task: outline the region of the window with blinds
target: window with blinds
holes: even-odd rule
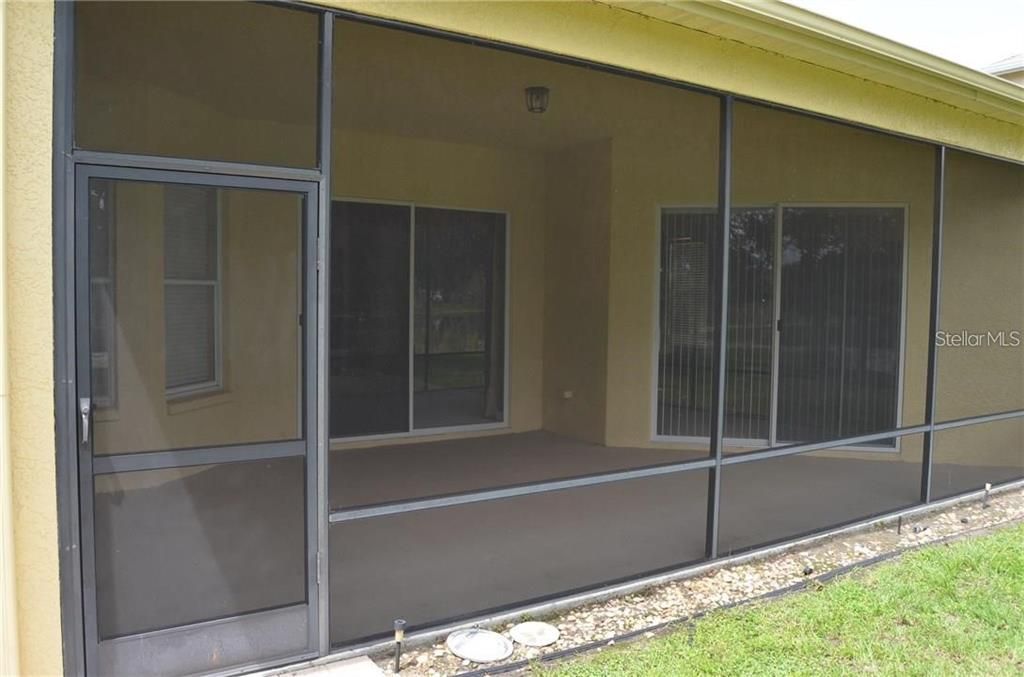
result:
[[[904,211],[901,207],[783,206],[734,209],[731,218],[724,436],[739,446],[827,440],[882,431],[898,427],[903,321]],[[708,438],[711,426],[717,247],[717,214],[707,209],[667,209],[662,211],[657,414],[657,435],[675,438]]]
[[[164,189],[164,299],[165,339],[165,385],[168,396],[184,396],[221,388],[220,345],[220,263],[218,199],[216,189],[198,186],[167,184]]]
[[[661,330],[658,366],[658,434],[673,437],[708,438],[711,424],[714,339],[715,281],[718,269],[717,214],[710,210],[665,209],[662,217],[660,326]],[[733,210],[731,220],[729,321],[728,326],[727,392],[732,394],[726,404],[725,432],[730,438],[767,441],[770,429],[773,308],[774,208],[743,208]]]

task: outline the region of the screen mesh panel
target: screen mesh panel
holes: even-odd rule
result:
[[[98,626],[103,639],[303,602],[306,598],[303,458],[292,458],[101,475],[95,478],[95,536]]]
[[[335,201],[332,210],[330,305],[330,435],[334,437],[406,431],[409,427],[409,323],[411,208],[407,206]]]
[[[719,555],[725,555],[835,527],[916,504],[920,499],[922,435],[901,437],[898,453],[890,451],[832,450],[776,458],[727,466],[723,469],[720,509]]]
[[[414,338],[416,391],[413,406],[415,428],[425,428],[502,421],[504,416],[505,218],[503,214],[417,207],[415,229]]]
[[[316,166],[317,77],[319,32],[317,13],[257,3],[223,2],[123,2],[97,1],[75,5],[75,92],[75,146],[91,150],[303,167]]]
[[[331,642],[338,645],[391,634],[394,618],[405,618],[413,629],[505,606],[559,594],[697,560],[703,557],[708,478],[705,470],[453,507],[333,524],[330,529]]]
[[[718,220],[714,211],[666,210],[662,214],[662,240],[659,367],[658,434],[671,436],[708,437],[711,424],[716,283]],[[725,433],[730,438],[767,440],[770,433],[774,323],[774,208],[737,208],[731,218],[726,378],[727,382]]]
[[[1024,409],[1024,167],[948,150],[946,174],[941,297],[936,404],[938,421]]]
[[[782,441],[817,441],[884,431],[896,428],[901,342],[904,228],[902,208],[788,207],[782,209],[782,271],[779,362],[778,439]]]
[[[90,283],[89,315],[93,396],[97,409],[110,410],[94,418],[93,452],[98,455],[129,453],[300,439],[303,404],[300,373],[304,358],[301,304],[303,257],[303,195],[281,191],[229,188],[134,180],[90,179],[88,220]]]
[[[1024,478],[1024,417],[939,431],[935,434],[932,479],[932,498],[942,498],[974,490],[983,489],[986,484],[997,484]]]

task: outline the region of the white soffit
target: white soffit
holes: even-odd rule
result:
[[[659,1],[612,3],[621,8],[685,27],[701,31],[901,89],[1016,124],[1024,124],[1024,87],[972,69],[845,24],[775,0],[663,0]]]

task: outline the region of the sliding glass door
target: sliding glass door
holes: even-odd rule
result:
[[[500,425],[505,417],[506,215],[502,212],[426,207],[416,205],[335,200],[332,211],[330,306],[331,438],[405,434],[417,431]]]
[[[700,438],[708,438],[711,422],[714,337],[713,333],[715,304],[713,282],[718,273],[717,215],[711,210],[668,209],[662,212],[660,325],[658,435]],[[733,439],[768,440],[771,428],[774,321],[774,289],[775,211],[771,208],[742,208],[733,210],[731,221],[730,282],[727,376],[726,435]]]
[[[897,428],[901,356],[904,226],[904,209],[887,207],[786,207],[782,208],[780,312],[779,327],[777,439],[782,442],[817,441],[872,433]]]
[[[414,427],[420,429],[480,424],[502,420],[504,393],[505,215],[500,213],[428,208],[416,208],[415,216],[414,345]]]
[[[782,205],[733,209],[731,220],[727,338],[725,434],[734,446],[753,446],[789,442],[816,441],[892,429],[897,425],[901,384],[905,210],[901,207]],[[676,439],[706,439],[710,431],[713,333],[715,298],[717,216],[713,210],[674,208],[662,211],[659,322],[657,436]]]

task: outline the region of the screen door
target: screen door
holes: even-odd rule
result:
[[[316,649],[315,406],[315,183],[80,165],[76,179],[76,311],[79,449],[87,667],[93,675],[134,675],[208,672],[314,654]]]

